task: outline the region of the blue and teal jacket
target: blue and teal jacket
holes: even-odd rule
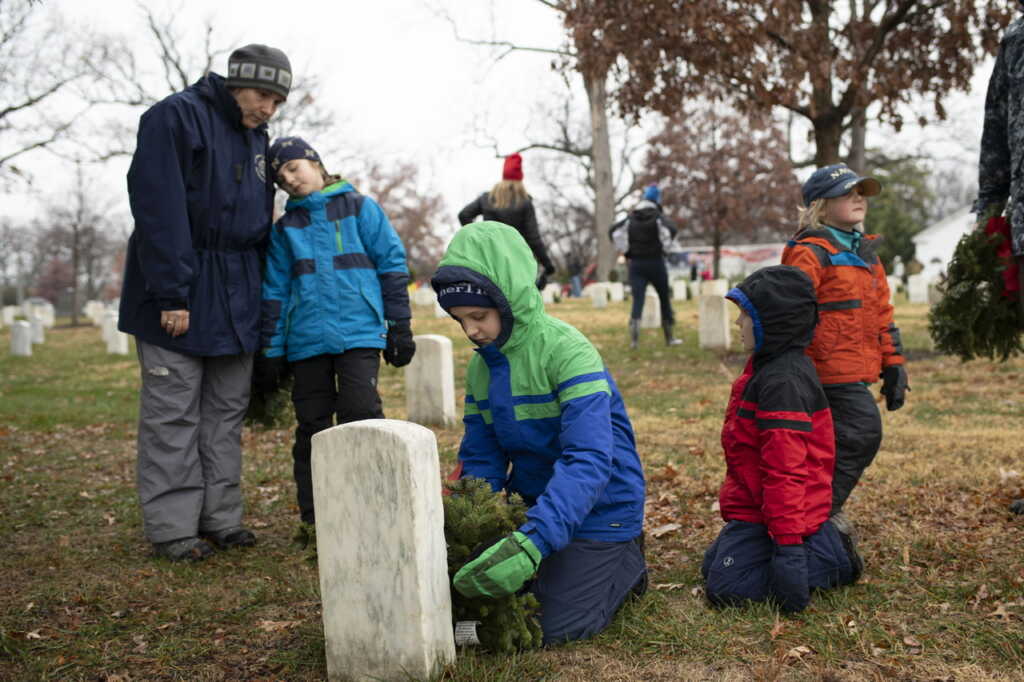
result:
[[[324,354],[340,354],[354,348],[385,348],[388,323],[411,318],[407,289],[408,273],[404,246],[382,209],[374,200],[357,192],[348,182],[340,181],[308,196],[287,201],[285,214],[272,226],[263,289],[261,345],[267,357],[287,356],[289,362]]]
[[[546,556],[563,548],[576,538],[615,542],[630,541],[642,532],[645,485],[632,427],[619,391],[595,347],[575,328],[546,314],[534,281],[537,265],[525,240],[514,228],[495,222],[476,222],[462,228],[455,235],[431,282],[436,291],[455,282],[469,281],[486,292],[498,305],[503,331],[494,342],[477,349],[467,368],[464,421],[465,429],[459,452],[463,475],[486,479],[493,488],[520,494],[529,506],[526,523],[520,528]]]

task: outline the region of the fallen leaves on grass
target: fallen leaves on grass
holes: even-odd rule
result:
[[[805,657],[811,655],[815,652],[811,647],[804,645],[799,645],[788,650],[785,657],[786,661],[793,662],[800,660]]]
[[[260,621],[259,628],[265,632],[274,632],[283,631],[301,624],[302,621],[278,621],[265,620]]]
[[[903,637],[903,643],[906,648],[907,653],[911,655],[920,655],[923,649],[923,645],[915,637],[908,635]]]
[[[665,591],[671,591],[685,588],[687,586],[683,583],[657,583],[653,585],[654,590]]]
[[[664,524],[650,531],[650,535],[655,538],[659,538],[667,534],[680,529],[682,526],[678,523],[673,522]]]

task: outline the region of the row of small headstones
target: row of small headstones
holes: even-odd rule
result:
[[[720,279],[700,282],[677,281],[673,285],[674,298],[686,300],[688,288],[694,297],[699,299],[699,347],[711,350],[727,350],[731,343],[729,312],[724,296],[728,289],[728,280]],[[605,308],[611,303],[622,303],[625,299],[625,288],[622,282],[600,282],[587,285],[582,291],[582,296],[590,299],[594,308]],[[653,288],[648,287],[640,325],[643,329],[660,328],[662,324],[660,305]],[[447,317],[447,313],[438,305],[435,292],[429,287],[424,286],[415,290],[411,297],[412,303],[419,306],[432,306],[435,318]],[[561,285],[549,283],[541,293],[545,304],[552,304],[560,299]]]
[[[54,326],[55,315],[52,305],[27,304],[23,307],[15,306],[4,306],[1,321],[11,326],[10,351],[13,356],[31,356],[33,345],[44,343],[45,339],[44,328]],[[130,347],[129,336],[117,330],[118,313],[99,301],[88,301],[84,307],[83,312],[95,326],[99,326],[108,354],[127,355]],[[25,307],[29,307],[26,320],[16,319]]]

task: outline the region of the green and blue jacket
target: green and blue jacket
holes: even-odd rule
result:
[[[546,556],[563,548],[576,538],[622,543],[638,536],[642,531],[645,485],[633,431],[620,393],[595,347],[575,328],[545,313],[541,297],[534,283],[537,265],[526,242],[515,229],[497,222],[478,222],[465,226],[455,235],[431,282],[435,290],[466,280],[483,289],[497,304],[502,320],[502,332],[494,342],[477,349],[467,368],[464,421],[465,429],[459,452],[463,475],[486,479],[494,489],[520,494],[529,506],[526,523],[520,528]]]

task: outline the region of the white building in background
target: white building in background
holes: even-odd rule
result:
[[[927,227],[912,238],[915,248],[915,258],[923,267],[924,281],[929,282],[936,280],[944,273],[961,237],[974,228],[975,218],[969,205],[962,208]]]

